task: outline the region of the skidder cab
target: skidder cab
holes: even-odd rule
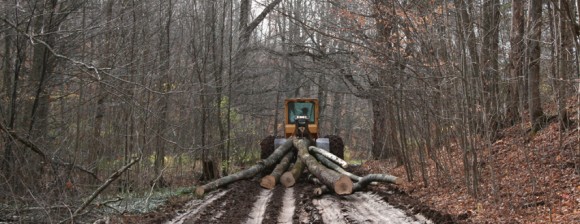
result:
[[[286,99],[284,103],[285,121],[284,127],[285,133],[285,137],[288,138],[294,135],[295,129],[300,121],[302,126],[306,122],[307,131],[310,133],[312,138],[316,139],[318,136],[318,120],[319,114],[318,99]]]
[[[339,136],[333,135],[327,135],[322,138],[319,138],[319,104],[318,99],[306,98],[293,98],[284,100],[284,130],[285,134],[284,138],[277,138],[273,136],[269,136],[262,140],[260,144],[262,149],[261,158],[264,159],[268,157],[276,148],[286,142],[287,138],[294,136],[300,138],[308,138],[311,142],[315,142],[317,147],[324,149],[341,158],[343,158],[344,150],[344,145],[342,140]]]

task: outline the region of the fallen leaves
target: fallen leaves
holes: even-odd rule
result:
[[[468,193],[463,175],[462,152],[457,144],[449,144],[451,149],[440,150],[440,162],[447,163],[448,173],[438,169],[432,160],[427,161],[428,186],[419,178],[405,183],[400,187],[426,204],[431,205],[436,209],[457,216],[468,216],[467,221],[475,223],[580,223],[580,173],[575,168],[580,165],[580,134],[575,128],[561,133],[556,121],[540,131],[530,140],[525,133],[529,125],[518,125],[502,130],[503,138],[493,143],[490,148],[485,148],[479,152],[480,161],[486,161],[479,166],[480,176],[479,192],[477,200]],[[404,167],[394,167],[394,161],[369,161],[362,166],[374,172],[384,172],[403,177],[407,176]],[[420,169],[416,168],[415,177],[420,177]],[[417,166],[419,160],[415,159]]]

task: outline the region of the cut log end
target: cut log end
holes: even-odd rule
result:
[[[403,184],[403,179],[401,178],[397,178],[394,180],[394,184],[399,185]]]
[[[345,175],[341,175],[341,177],[335,182],[333,187],[336,194],[341,195],[345,195],[352,194],[353,190],[353,183],[351,179],[347,176]]]
[[[263,177],[260,182],[260,185],[264,188],[271,190],[275,187],[276,183],[275,177],[271,175],[266,175],[268,176]]]
[[[195,191],[195,193],[198,197],[202,197],[204,195],[205,191],[206,190],[202,187],[197,187]]]
[[[288,188],[294,186],[295,182],[295,180],[291,172],[285,172],[280,178],[280,183],[286,187]]]

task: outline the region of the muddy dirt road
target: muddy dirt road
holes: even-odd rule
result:
[[[386,187],[376,188],[371,191],[359,192],[347,196],[327,195],[320,197],[312,197],[313,184],[302,181],[292,188],[285,188],[279,185],[273,190],[266,190],[260,187],[256,181],[244,180],[232,184],[226,188],[211,193],[205,196],[203,200],[191,200],[183,209],[176,211],[175,217],[166,223],[182,224],[189,223],[320,223],[454,223],[453,217],[445,215],[421,205],[401,192]]]

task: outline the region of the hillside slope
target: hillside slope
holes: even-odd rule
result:
[[[481,177],[477,199],[469,195],[463,177],[462,155],[456,144],[452,144],[452,149],[442,149],[449,152],[445,160],[454,161],[449,168],[451,174],[449,178],[436,178],[434,161],[429,161],[428,175],[430,185],[426,187],[417,168],[415,180],[402,185],[401,189],[438,210],[460,217],[464,217],[468,222],[479,223],[580,223],[580,137],[577,116],[576,108],[569,107],[571,119],[576,123],[568,130],[560,132],[557,122],[552,122],[532,137],[526,133],[530,122],[524,122],[501,131],[503,138],[479,150],[479,169]],[[404,167],[395,167],[388,161],[368,161],[362,165],[373,172],[383,172],[406,178]],[[548,114],[555,114],[554,107],[546,109]],[[578,105],[577,101],[570,100],[567,105]]]

